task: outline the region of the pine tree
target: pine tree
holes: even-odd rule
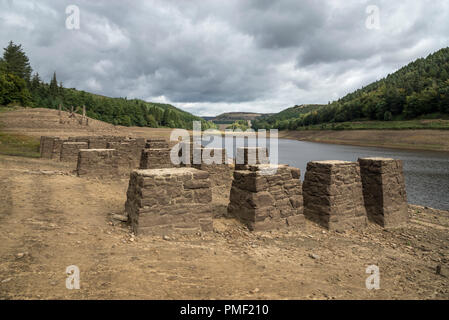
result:
[[[56,97],[58,94],[59,89],[58,87],[58,83],[56,77],[56,72],[54,72],[53,77],[50,83],[49,90],[50,88],[50,94],[54,97]]]
[[[5,65],[6,73],[13,74],[24,80],[29,84],[32,71],[28,58],[22,49],[21,45],[15,45],[11,40],[9,44],[4,50],[3,59]]]
[[[36,90],[40,87],[41,83],[42,82],[38,73],[35,73],[32,78],[31,80],[30,87],[31,85],[31,90]]]
[[[4,60],[0,58],[0,75],[5,74],[6,74],[6,64]]]
[[[162,119],[162,125],[165,126],[169,126],[171,113],[169,109],[167,109],[169,108],[165,109]]]

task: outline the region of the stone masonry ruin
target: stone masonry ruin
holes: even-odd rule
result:
[[[302,190],[301,187],[300,170],[286,165],[272,165],[263,164],[259,165],[247,165],[247,170],[238,170],[234,171],[234,177],[230,194],[230,200],[228,208],[229,215],[235,217],[247,225],[250,230],[261,231],[289,225],[300,225],[304,223]]]
[[[366,225],[366,209],[365,211],[359,164],[357,162],[337,161],[316,161],[307,163],[307,169],[303,186],[304,206],[304,214],[307,219],[311,220],[328,229],[333,230],[344,230],[352,228],[359,229]]]
[[[59,138],[56,137],[44,136],[41,136],[40,143],[40,152],[41,158],[50,159],[52,159],[53,155],[53,151],[54,143],[55,140]]]
[[[362,158],[358,160],[360,165],[363,188],[364,200],[368,218],[369,220],[386,228],[402,227],[408,223],[408,213],[407,200],[403,170],[403,165],[401,160],[397,160],[384,158]]]
[[[277,166],[266,164],[269,160],[267,149],[252,147],[237,148],[235,163],[228,164],[226,150],[222,148],[205,148],[190,141],[180,143],[179,155],[184,163],[175,166],[170,159],[171,150],[167,141],[159,138],[132,138],[108,136],[71,137],[67,139],[57,137],[41,136],[40,152],[42,158],[73,162],[77,161],[77,176],[102,178],[115,177],[131,171],[126,209],[131,224],[136,231],[142,227],[145,233],[160,233],[209,229],[205,225],[214,216],[231,216],[240,220],[252,230],[265,230],[290,225],[303,225],[304,217],[330,230],[360,229],[364,227],[368,220],[386,228],[401,227],[408,223],[407,201],[402,161],[382,158],[360,158],[358,162],[336,161],[314,161],[308,163],[303,186],[301,182],[299,169],[283,165]],[[182,213],[180,217],[165,216],[169,210]],[[196,208],[200,214],[196,221],[191,214]],[[194,153],[202,161],[194,164]],[[149,213],[154,208],[160,215],[153,215]],[[273,174],[268,174],[274,167],[278,170]],[[189,157],[182,153],[188,149]],[[154,196],[150,196],[150,190],[154,191]],[[139,220],[140,212],[144,218]]]
[[[181,163],[180,164],[181,167],[190,167],[196,162],[195,160],[196,158],[198,162],[201,162],[202,154],[202,145],[195,142],[189,141],[184,141],[179,143],[179,150],[178,154],[180,158]]]
[[[55,138],[53,142],[53,148],[52,159],[60,160],[62,148],[63,143],[66,142],[67,142],[67,140],[59,138]]]
[[[119,172],[128,174],[133,169],[139,168],[144,147],[167,147],[167,150],[152,151],[148,154],[147,161],[151,158],[152,168],[172,167],[169,155],[168,143],[164,139],[157,138],[145,140],[144,138],[129,138],[121,136],[88,136],[70,137],[66,139],[56,137],[42,136],[40,144],[40,153],[42,158],[53,159],[70,162],[74,162],[78,160],[78,153],[80,149],[99,150],[113,149],[117,151],[112,153],[114,158],[114,166],[118,163]],[[104,151],[98,153],[99,158],[103,157]],[[115,172],[114,167],[106,170]],[[87,163],[82,163],[81,168],[85,167]],[[107,166],[111,165],[107,162]],[[91,158],[94,155],[90,154]]]
[[[177,165],[174,165],[171,160],[170,155],[171,150],[169,149],[169,145],[166,140],[157,138],[146,139],[145,149],[142,150],[140,160],[140,169],[149,169],[166,168],[177,167]]]
[[[159,138],[149,138],[151,139],[147,139],[146,143],[145,148],[150,149],[167,149],[169,148],[169,144],[168,143],[165,139]]]
[[[172,162],[170,158],[170,149],[166,148],[156,149],[146,148],[142,150],[141,155],[140,164],[139,169],[149,169],[166,168],[177,167]]]
[[[82,149],[79,150],[77,166],[77,175],[80,176],[95,177],[99,178],[114,177],[119,174],[119,170],[118,159],[116,155],[116,150],[112,149]]]
[[[121,142],[109,142],[107,146],[108,149],[116,149],[120,168],[122,172],[127,172],[131,169],[135,169],[139,168],[140,164],[140,159],[142,150],[145,146],[145,138],[138,138],[134,139],[128,139]]]
[[[64,162],[76,162],[78,159],[78,153],[80,149],[87,149],[89,143],[85,142],[63,142],[62,144],[60,156],[60,160]]]
[[[127,195],[127,201],[125,205],[125,210],[132,228],[135,234],[164,235],[174,233],[192,233],[212,230],[211,195],[209,176],[207,172],[191,168],[179,168],[140,170],[135,170],[131,173]]]

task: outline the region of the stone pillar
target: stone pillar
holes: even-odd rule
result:
[[[114,149],[117,151],[117,155],[119,159],[119,165],[124,172],[130,169],[134,169],[139,168],[141,155],[143,149],[145,144],[145,139],[141,138],[135,139],[128,139],[121,142],[110,142],[106,145],[108,149]]]
[[[78,154],[77,171],[77,175],[81,177],[82,176],[95,177],[101,178],[110,177],[114,177],[119,175],[118,166],[118,161],[116,150],[112,149],[80,149]]]
[[[236,170],[248,170],[248,165],[265,164],[269,164],[268,153],[267,148],[255,147],[239,147],[236,152],[235,167]]]
[[[359,164],[355,162],[337,161],[315,161],[308,163],[303,186],[304,204],[304,214],[306,218],[316,222],[322,226],[331,230],[343,230],[353,228],[358,229],[366,226],[366,209],[365,211]]]
[[[138,234],[161,235],[176,233],[188,233],[212,230],[211,197],[210,184],[207,173],[193,168],[171,168],[165,169],[135,170],[131,173],[127,195],[127,201],[125,205],[125,210],[134,233]]]
[[[249,229],[257,231],[266,230],[289,225],[300,225],[304,223],[303,208],[303,201],[299,169],[290,167],[286,165],[278,165],[280,166],[261,164],[263,165],[249,165],[247,170],[238,170],[234,171],[234,177],[230,194],[230,202],[228,208],[228,214],[237,218],[249,227]]]
[[[63,143],[68,142],[67,140],[59,138],[56,138],[53,142],[53,146],[52,159],[60,160],[62,147]]]
[[[41,136],[40,143],[40,154],[41,158],[50,159],[52,158],[53,153],[53,149],[54,141],[59,138],[55,137],[45,136]]]
[[[180,147],[179,151],[179,155],[181,158],[181,167],[191,167],[194,163],[194,156],[195,154],[198,159],[200,163],[201,161],[202,153],[201,148],[202,150],[202,146],[199,144],[187,141],[186,141],[178,143]]]
[[[403,164],[401,160],[382,158],[362,158],[358,160],[360,165],[362,178],[364,199],[368,217],[369,220],[387,228],[404,227],[408,221],[408,209],[407,200],[403,170]]]
[[[140,169],[150,169],[167,168],[178,167],[172,163],[170,156],[170,149],[165,148],[163,149],[143,149],[141,154],[140,165]]]
[[[60,158],[61,161],[70,162],[76,162],[78,159],[78,153],[80,149],[87,149],[88,145],[86,142],[65,142],[62,144]]]

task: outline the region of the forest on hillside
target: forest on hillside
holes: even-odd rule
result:
[[[116,125],[148,127],[164,127],[192,129],[193,121],[202,121],[202,129],[216,128],[214,124],[168,104],[147,102],[139,99],[115,98],[106,97],[70,88],[66,88],[57,80],[56,71],[48,84],[41,79],[38,73],[33,73],[29,60],[21,45],[14,44],[12,40],[4,50],[3,56],[0,60],[0,106],[15,105],[56,109],[61,105],[68,108],[86,105],[86,112],[89,117]]]
[[[321,124],[331,124],[355,121],[377,120],[378,121],[409,120],[421,117],[436,118],[448,118],[449,114],[449,48],[444,48],[430,55],[426,58],[421,58],[382,79],[345,96],[338,100],[306,113],[298,114],[287,112],[287,117],[280,116],[283,112],[265,119],[254,121],[253,128],[257,129],[261,128],[270,129],[274,128],[282,130],[286,129],[295,130]]]

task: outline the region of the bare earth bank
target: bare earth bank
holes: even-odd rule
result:
[[[214,221],[214,232],[189,236],[176,236],[165,240],[160,237],[133,236],[126,225],[111,219],[111,214],[123,212],[128,179],[104,181],[84,179],[73,175],[74,165],[41,159],[0,156],[0,299],[349,299],[449,299],[449,279],[446,271],[449,261],[449,212],[409,206],[411,222],[407,228],[388,231],[371,224],[365,230],[341,233],[325,231],[308,221],[303,227],[269,232],[251,233],[232,219],[219,219]],[[80,268],[81,290],[66,290],[66,266],[75,265]],[[380,290],[366,290],[366,268],[373,263],[380,268]],[[447,276],[436,274],[436,265],[443,265],[442,272]]]
[[[340,131],[336,130],[310,130],[306,131],[279,131],[279,138],[316,142],[338,144],[361,146],[369,146],[384,147],[404,149],[429,150],[442,151],[449,151],[449,130],[344,130]]]

